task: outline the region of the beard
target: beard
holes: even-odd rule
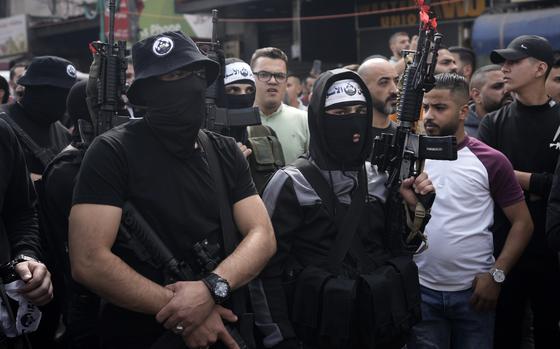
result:
[[[482,103],[485,111],[488,113],[492,112],[499,109],[503,106],[511,102],[512,98],[510,94],[508,93],[503,96],[501,100],[497,101],[493,100],[483,99]]]
[[[373,100],[373,108],[379,112],[387,116],[396,112],[396,103],[394,106],[393,104],[396,100],[396,96],[394,97],[388,97],[385,101],[384,103],[378,100]]]
[[[458,129],[459,125],[459,120],[443,125],[437,125],[427,120],[424,124],[425,129],[428,136],[450,136],[455,135]],[[427,127],[434,127],[430,129]]]

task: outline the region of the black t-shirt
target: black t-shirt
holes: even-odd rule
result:
[[[131,202],[174,255],[187,258],[193,244],[207,238],[211,244],[221,240],[221,232],[218,199],[204,152],[199,147],[189,160],[183,160],[166,151],[142,118],[117,127],[96,138],[87,151],[80,169],[74,193],[73,204],[96,204],[122,207],[125,201]],[[233,139],[205,131],[213,144],[222,167],[229,198],[232,204],[256,193],[247,162]],[[104,337],[109,337],[118,342],[132,337],[139,338],[138,328],[146,329],[145,338],[140,338],[137,342],[144,345],[151,342],[163,329],[152,317],[135,313],[116,307],[109,307],[104,314],[111,314],[110,324],[119,323],[118,328],[110,325],[104,329]],[[119,248],[118,242],[113,251],[138,272],[161,285],[163,281],[161,273],[145,263],[141,263],[132,252]],[[124,323],[130,324],[125,327],[120,327]]]
[[[12,120],[14,120],[17,124],[39,147],[50,149],[55,156],[61,151],[71,142],[71,133],[58,121],[49,125],[41,125],[35,122],[25,115],[24,109],[16,103],[0,106],[0,111],[6,112]],[[34,155],[32,151],[26,147],[24,143],[20,140],[24,152],[27,165],[30,172],[38,174],[43,174],[45,167]]]
[[[122,207],[125,201],[130,201],[176,255],[184,253],[195,243],[205,238],[214,239],[221,234],[216,191],[205,156],[199,147],[188,161],[183,161],[166,150],[149,128],[144,120],[134,120],[127,124],[116,128],[98,137],[88,149],[79,173],[73,199],[74,204],[87,203]],[[208,132],[209,137],[215,146],[223,171],[231,204],[257,193],[250,175],[248,164],[233,139]]]
[[[526,201],[534,223],[534,229],[532,239],[519,264],[528,264],[528,259],[537,260],[544,260],[546,264],[550,262],[557,263],[555,254],[547,246],[545,238],[545,222],[547,199],[550,193],[553,175],[558,159],[558,151],[555,138],[560,125],[560,105],[551,100],[543,105],[535,106],[525,106],[516,99],[515,101],[488,115],[481,122],[478,135],[480,140],[500,151],[509,159],[515,170],[532,173],[529,191],[525,191]],[[496,218],[494,227],[496,252],[500,251],[510,227],[509,222],[500,210],[496,210]]]
[[[41,259],[37,214],[35,209],[36,195],[28,173],[22,149],[13,131],[5,121],[0,119],[0,264],[5,263],[20,253]]]

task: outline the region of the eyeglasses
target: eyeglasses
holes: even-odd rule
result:
[[[260,71],[258,72],[253,72],[253,74],[257,76],[258,80],[263,81],[261,82],[266,82],[270,81],[273,76],[275,76],[274,77],[278,83],[282,83],[286,81],[287,77],[287,73],[274,73],[266,71]]]

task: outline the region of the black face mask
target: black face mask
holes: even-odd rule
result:
[[[255,92],[252,92],[254,93],[240,95],[226,94],[226,96],[228,108],[235,109],[248,108],[253,106],[255,98]]]
[[[324,114],[323,118],[324,134],[327,145],[328,151],[336,160],[339,164],[343,164],[353,166],[360,166],[362,161],[361,156],[366,139],[367,128],[372,126],[370,120],[365,114],[354,113],[345,115],[334,115]],[[354,134],[359,134],[360,138],[358,142],[353,142],[353,138]]]
[[[206,81],[194,74],[185,78],[173,81],[164,81],[153,79],[145,85],[141,93],[147,107],[147,113],[145,117],[147,123],[167,150],[182,159],[188,158],[194,151],[194,145],[205,114],[205,102]]]
[[[47,126],[55,122],[61,118],[66,110],[66,101],[69,89],[60,88],[49,86],[27,86],[20,102],[28,117],[32,120],[39,124]]]

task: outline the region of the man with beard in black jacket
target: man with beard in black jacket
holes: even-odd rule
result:
[[[131,50],[136,77],[127,93],[131,104],[147,106],[145,117],[114,128],[97,137],[88,149],[79,173],[69,220],[69,250],[73,278],[95,292],[107,301],[101,312],[101,332],[102,348],[148,348],[165,334],[166,329],[174,332],[176,345],[203,348],[219,340],[232,349],[238,348],[223,322],[235,322],[240,315],[227,309],[230,295],[257,275],[275,251],[274,234],[264,206],[253,185],[246,160],[233,139],[200,129],[205,113],[205,90],[218,76],[218,64],[203,55],[192,40],[180,32],[165,32],[136,43]],[[198,269],[193,246],[206,240],[211,247],[219,244],[220,264],[200,281],[179,281],[165,286],[163,270],[147,262],[117,240],[123,205],[131,203],[154,230],[160,240],[175,257]],[[232,254],[226,255],[222,228],[225,224],[236,225],[243,238]],[[231,223],[221,219],[220,198],[225,199],[233,219]],[[223,176],[213,166],[212,158],[220,164]]]
[[[26,72],[18,81],[19,85],[25,86],[23,97],[15,103],[2,106],[0,110],[8,114],[10,120],[7,120],[15,131],[24,150],[26,161],[33,180],[39,179],[47,164],[65,147],[70,143],[71,138],[70,133],[59,121],[66,111],[66,100],[70,89],[76,81],[76,70],[72,63],[62,58],[53,56],[41,56],[33,59]]]
[[[409,256],[402,255],[402,249],[395,248],[394,240],[400,238],[397,232],[390,232],[388,218],[386,177],[367,161],[372,148],[372,102],[365,83],[356,73],[345,69],[324,72],[315,83],[309,107],[310,153],[277,172],[265,187],[263,198],[273,224],[278,242],[278,251],[260,277],[251,283],[250,290],[257,325],[263,337],[262,342],[266,348],[299,348],[302,341],[305,348],[401,348],[406,340],[406,333],[417,320],[419,293],[417,268]],[[410,208],[416,203],[416,193],[426,194],[434,190],[426,174],[422,173],[416,178],[409,178],[403,182],[400,193]],[[401,210],[404,206],[400,203],[388,209]],[[392,267],[385,263],[390,260]]]

